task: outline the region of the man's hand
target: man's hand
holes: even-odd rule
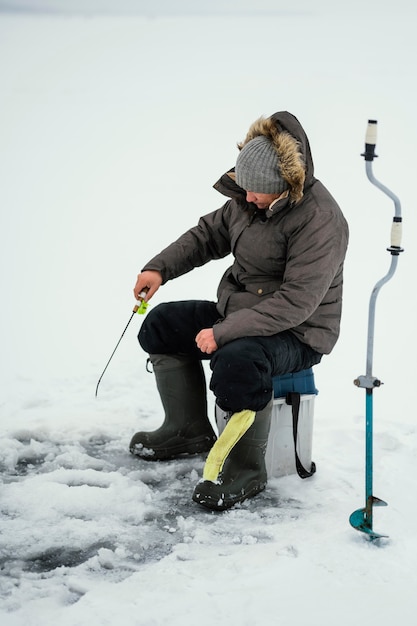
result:
[[[204,329],[199,332],[195,339],[197,346],[200,350],[200,351],[204,353],[211,354],[217,350],[218,348],[217,344],[214,338],[214,333],[212,328],[207,328],[209,329]]]
[[[162,275],[157,271],[150,270],[142,272],[138,275],[136,284],[133,291],[136,300],[143,299],[139,296],[144,290],[147,291],[146,297],[144,298],[146,302],[149,301],[156,291],[158,290],[162,283]]]

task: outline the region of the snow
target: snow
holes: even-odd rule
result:
[[[0,2],[0,164],[1,344],[0,441],[0,619],[3,626],[63,626],[229,624],[346,625],[358,620],[381,624],[408,623],[416,609],[417,503],[414,475],[417,453],[417,432],[413,373],[416,348],[413,297],[416,261],[411,235],[417,228],[414,205],[415,121],[416,4],[409,2],[275,2],[151,3],[137,2]],[[199,456],[155,464],[131,458],[127,448],[132,433],[160,425],[161,411],[155,385],[135,338],[142,319],[134,317],[94,397],[97,381],[132,312],[134,282],[142,263],[223,201],[211,186],[236,159],[236,145],[255,118],[284,108],[298,116],[310,137],[317,174],[340,202],[352,230],[346,266],[344,317],[341,338],[333,353],[315,368],[316,398],[313,451],[318,473],[303,482],[296,475],[271,479],[265,493],[225,513],[209,513],[191,501],[192,490],[202,473],[204,458]],[[390,537],[374,544],[349,526],[349,513],[364,505],[364,391],[351,383],[365,368],[368,299],[374,285],[386,272],[393,203],[367,181],[362,153],[367,119],[378,119],[378,139],[374,175],[402,199],[405,249],[394,277],[380,292],[376,312],[374,372],[385,384],[374,392],[374,494],[388,502],[388,507],[374,510],[374,528]],[[228,261],[215,262],[163,287],[151,303],[184,298],[215,298],[216,284]]]

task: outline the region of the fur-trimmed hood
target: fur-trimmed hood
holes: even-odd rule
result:
[[[288,183],[290,187],[290,198],[292,202],[297,202],[303,197],[304,191],[312,182],[314,175],[314,167],[308,138],[303,128],[295,116],[287,111],[278,112],[267,118],[261,117],[251,125],[244,140],[237,146],[241,150],[248,142],[258,136],[266,136],[271,140],[276,150],[280,165],[280,174]],[[223,176],[214,187],[222,193],[231,197],[241,195],[240,189],[235,182],[234,167],[227,174],[229,180],[233,181],[230,185]]]

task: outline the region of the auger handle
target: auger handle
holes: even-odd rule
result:
[[[377,139],[377,120],[368,120],[368,124],[365,139],[365,152],[360,156],[364,156],[365,161],[374,161],[372,160],[378,156],[375,154],[375,150]]]
[[[399,254],[403,249],[401,248],[402,236],[402,218],[397,216],[393,218],[391,230],[391,245],[388,250],[393,254]]]
[[[365,140],[365,152],[360,155],[365,158],[366,164],[366,170],[367,176],[371,183],[393,200],[395,207],[395,213],[392,224],[391,231],[391,240],[390,247],[386,249],[394,256],[398,256],[403,250],[401,246],[402,236],[402,228],[401,205],[397,196],[389,189],[374,177],[372,169],[372,162],[377,156],[375,152],[377,137],[377,120],[369,119],[366,131]]]

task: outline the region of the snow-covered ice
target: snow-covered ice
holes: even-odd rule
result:
[[[409,623],[416,611],[417,503],[414,473],[417,457],[417,430],[413,373],[416,350],[414,300],[416,256],[412,236],[416,231],[414,172],[417,140],[415,67],[417,7],[411,2],[272,2],[175,2],[71,2],[0,0],[0,148],[1,362],[0,429],[0,619],[3,626],[98,625],[151,626],[217,623],[237,626],[280,623],[288,626]],[[313,454],[318,470],[312,479],[273,478],[261,495],[225,513],[210,513],[191,501],[192,490],[201,475],[204,458],[199,456],[155,464],[132,458],[127,451],[131,434],[160,425],[161,411],[155,385],[135,338],[141,321],[135,316],[94,398],[96,383],[129,317],[133,303],[132,289],[142,263],[208,212],[220,206],[223,199],[210,187],[236,159],[236,145],[256,117],[284,108],[296,114],[309,134],[317,173],[341,204],[351,227],[351,242],[346,263],[345,299],[342,335],[334,352],[315,368],[316,398]],[[374,528],[390,537],[374,545],[349,526],[349,513],[364,505],[364,391],[353,386],[353,379],[365,373],[367,310],[371,288],[388,269],[393,204],[368,182],[361,154],[368,117],[379,121],[375,176],[401,197],[404,219],[404,249],[394,278],[382,289],[377,301],[374,372],[385,384],[374,392],[374,494],[388,502],[388,507],[375,510]],[[182,298],[212,298],[227,260],[211,264],[163,287],[151,303]]]

